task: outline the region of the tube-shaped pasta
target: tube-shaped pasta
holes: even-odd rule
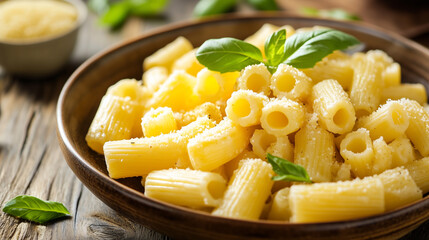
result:
[[[394,100],[398,100],[402,98],[406,98],[417,101],[420,105],[423,105],[427,103],[427,95],[426,90],[423,84],[417,83],[404,83],[402,84],[383,88],[382,93],[382,102],[384,102],[390,99]]]
[[[233,122],[230,119],[226,118],[216,126],[196,136],[190,140],[187,147],[193,168],[197,170],[210,171],[224,164],[237,156],[247,147],[251,133],[251,129],[244,128]]]
[[[192,50],[193,48],[192,44],[184,37],[180,36],[173,41],[157,51],[148,57],[143,61],[143,69],[146,70],[156,66],[162,66],[171,71],[172,64],[178,59],[186,53]]]
[[[290,142],[288,136],[275,136],[268,133],[263,129],[258,129],[254,131],[254,132],[250,140],[252,147],[253,152],[261,159],[265,159],[267,154],[268,153],[288,160],[293,162],[293,153],[294,147]]]
[[[201,104],[201,100],[194,92],[194,88],[196,84],[196,78],[190,75],[183,71],[177,71],[172,73],[168,78],[153,95],[153,96],[148,102],[146,106],[147,108],[168,107],[172,108],[173,111],[186,110],[192,109]]]
[[[299,223],[318,222],[326,222],[353,219],[378,214],[384,212],[384,194],[382,182],[378,179],[357,179],[352,181],[325,183],[318,183],[310,185],[293,185],[290,190],[289,197],[289,203],[292,215],[291,222]]]
[[[86,135],[85,140],[90,148],[99,153],[103,154],[103,146],[105,142],[117,140],[127,139],[131,138],[132,130],[141,117],[141,102],[144,95],[141,85],[141,83],[133,79],[124,79],[112,86],[107,90],[106,94],[102,99],[99,107]]]
[[[333,180],[334,182],[341,181],[347,181],[352,179],[351,174],[351,167],[350,165],[346,163],[342,163],[334,162],[333,166],[336,165],[338,165],[338,167],[336,171],[335,170],[335,175],[333,175]]]
[[[415,182],[420,189],[422,190],[423,194],[425,194],[429,192],[429,173],[428,175],[429,169],[429,157],[426,157],[419,160],[408,163],[405,167],[409,172]]]
[[[384,141],[383,137],[381,137],[373,141],[374,158],[373,162],[372,173],[374,174],[378,174],[392,167],[392,148]]]
[[[408,128],[405,132],[407,136],[423,157],[429,156],[429,113],[420,105],[416,101],[412,100],[404,99],[399,100],[403,105],[410,119]]]
[[[335,151],[334,138],[333,134],[322,128],[315,122],[310,121],[296,133],[295,138],[294,163],[303,166],[307,171],[312,181],[317,182],[327,182],[331,180],[331,165],[333,164]]]
[[[241,74],[237,80],[237,88],[245,90],[251,90],[257,93],[262,93],[268,97],[271,91],[269,86],[270,84],[271,73],[268,71],[267,67],[263,64],[259,64],[257,65],[251,65],[242,70]]]
[[[273,183],[271,178],[274,174],[270,164],[259,159],[245,159],[240,162],[238,169],[234,172],[226,191],[222,202],[219,207],[215,209],[212,213],[214,215],[234,218],[254,220],[258,219],[263,209],[265,202],[270,194]]]
[[[205,67],[199,63],[196,57],[196,49],[195,49],[186,53],[176,60],[174,62],[172,66],[172,72],[176,70],[183,70],[187,72],[189,74],[193,76],[197,76],[198,72],[202,70]]]
[[[325,80],[313,86],[312,97],[314,110],[319,116],[321,126],[333,133],[342,134],[351,131],[356,120],[355,111],[350,99],[339,83],[336,80],[330,79],[329,80]]]
[[[401,84],[401,68],[399,64],[397,63],[392,63],[383,70],[382,76],[385,88],[386,87],[397,86]]]
[[[235,122],[244,127],[260,124],[260,120],[262,113],[263,104],[269,100],[265,95],[259,94],[249,90],[238,90],[232,94],[231,98],[227,102],[227,106],[225,110],[228,118]]]
[[[371,175],[372,171],[371,170],[373,162],[374,156],[372,141],[370,137],[369,131],[363,128],[358,129],[358,130],[348,133],[345,138],[341,141],[340,148],[340,155],[344,158],[345,162],[351,165],[352,172],[358,177],[362,177]]]
[[[174,113],[174,116],[176,120],[176,122],[179,128],[185,126],[194,121],[199,117],[207,116],[210,119],[218,123],[222,120],[223,117],[221,112],[218,106],[217,107],[214,103],[206,102],[189,111],[182,113],[183,112],[178,112]]]
[[[305,112],[304,107],[299,103],[295,101],[285,98],[275,99],[266,104],[262,110],[261,120],[260,118],[261,126],[269,133],[278,136],[284,136],[296,131],[303,125]]]
[[[168,77],[168,70],[164,67],[160,66],[156,66],[156,67],[151,68],[144,72],[142,76],[142,79],[144,84],[151,93],[152,94],[158,90],[161,85],[165,82]]]
[[[355,108],[356,113],[357,117],[368,115],[375,110],[379,106],[381,95],[382,80],[381,77],[382,68],[381,64],[375,61],[374,58],[371,58],[363,54],[355,54],[353,57],[354,73],[353,80],[350,92],[350,98]]]
[[[379,175],[372,177],[375,178],[380,179],[384,187],[385,210],[387,211],[392,210],[410,203],[422,198],[422,192],[416,184],[411,176],[407,170],[403,168],[395,168],[384,172]]]
[[[258,156],[253,152],[247,149],[245,149],[236,157],[230,161],[223,165],[224,167],[227,178],[228,179],[230,179],[232,177],[233,173],[238,167],[241,160],[249,158],[258,158]]]
[[[214,207],[218,206],[220,203],[226,188],[226,180],[220,175],[216,173],[185,169],[169,169],[167,170],[160,170],[151,172],[146,178],[144,186],[145,186],[145,194],[147,197],[156,199],[174,204],[193,208]]]
[[[175,167],[177,161],[188,161],[187,144],[190,139],[207,129],[216,125],[206,117],[198,119],[194,122],[176,132],[168,134],[161,135],[154,137],[106,142],[104,145],[104,151],[107,168],[110,178],[121,178],[138,176],[142,176],[149,173],[154,170],[166,169]]]
[[[145,137],[150,137],[157,136],[161,134],[166,134],[174,131],[178,129],[177,126],[176,121],[174,117],[173,112],[171,108],[165,107],[159,107],[161,108],[152,109],[145,114],[142,119],[141,123],[143,132]]]
[[[407,137],[403,136],[401,136],[389,144],[389,146],[392,150],[392,167],[395,167],[402,166],[412,161],[416,158],[414,151],[414,149],[410,141]]]
[[[203,68],[197,75],[197,82],[194,90],[195,92],[202,100],[207,101],[215,101],[219,99],[219,95],[222,90],[222,86],[221,85],[222,81],[222,77],[220,73],[208,70],[207,68]]]
[[[336,51],[329,55],[319,62],[312,68],[302,70],[307,76],[311,78],[314,83],[317,83],[327,79],[333,79],[337,80],[344,90],[349,90],[352,83],[353,75],[353,70],[350,63],[350,56],[340,51]]]
[[[280,64],[277,69],[273,76],[272,74],[270,87],[273,92],[273,95],[277,97],[285,97],[294,100],[298,100],[304,102],[307,98],[311,91],[312,84],[312,80],[301,71],[291,66],[284,64]]]
[[[289,221],[290,216],[291,216],[289,204],[289,196],[290,188],[283,188],[276,192],[273,197],[273,201],[268,215],[268,219],[271,220]]]
[[[403,105],[397,101],[388,101],[387,103],[381,106],[367,117],[362,118],[360,125],[370,131],[370,135],[372,139],[377,139],[382,136],[386,142],[390,142],[399,137],[403,135],[408,127],[409,123],[409,119],[407,113],[404,109]]]

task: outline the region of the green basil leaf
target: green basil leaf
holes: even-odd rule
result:
[[[201,17],[215,15],[225,13],[232,10],[236,5],[236,0],[200,0],[195,7],[193,12],[194,16]]]
[[[262,52],[256,47],[251,44],[238,39],[230,38],[221,38],[219,39],[212,39],[205,41],[197,51],[196,56],[199,62],[203,65],[209,69],[213,71],[217,71],[223,73],[228,72],[239,71],[249,65],[258,64],[263,62]]]
[[[286,38],[286,31],[287,30],[284,29],[277,31],[270,35],[268,39],[266,40],[264,48],[265,48],[265,55],[268,61],[268,64],[272,66],[277,66],[282,62],[285,60],[284,50],[285,46]]]
[[[162,12],[165,8],[169,2],[169,0],[128,0],[129,2],[130,7],[131,11],[131,14],[139,16],[151,16],[156,15]]]
[[[273,170],[277,175],[272,178],[272,180],[277,181],[283,180],[284,181],[290,181],[303,182],[312,183],[308,174],[305,169],[301,166],[296,164],[294,164],[286,160],[272,155],[268,153],[267,158],[268,162],[272,165]]]
[[[130,12],[130,7],[128,2],[126,1],[121,1],[111,5],[107,11],[101,16],[100,21],[101,24],[112,28],[115,29],[119,28],[124,23],[128,16]]]
[[[253,6],[255,8],[259,10],[266,11],[270,11],[279,10],[279,8],[275,0],[247,0],[247,2]]]
[[[360,17],[356,15],[349,13],[346,11],[342,9],[340,9],[336,8],[338,9],[324,10],[320,10],[319,15],[322,17],[335,19],[340,20],[360,20]]]
[[[348,34],[332,29],[319,29],[312,31],[299,33],[293,35],[286,40],[285,47],[285,63],[297,68],[310,68],[323,58],[336,50],[342,50],[360,43],[356,38]]]
[[[38,223],[43,224],[55,219],[66,216],[70,214],[68,210],[64,206],[64,205],[58,202],[46,201],[41,200],[35,197],[31,196],[22,195],[15,198],[10,201],[4,206],[3,211],[13,216],[17,217]]]

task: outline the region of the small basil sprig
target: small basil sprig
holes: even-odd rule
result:
[[[268,11],[280,10],[275,0],[247,0],[247,2],[255,8],[259,10]]]
[[[272,73],[280,63],[285,63],[297,68],[311,68],[324,57],[336,50],[343,50],[360,43],[355,37],[337,30],[331,29],[318,29],[312,31],[297,33],[286,39],[286,30],[280,30],[272,34],[267,40],[265,46],[266,56],[267,60],[263,61],[259,56],[263,56],[259,49],[244,41],[232,38],[224,38],[207,40],[197,51],[196,56],[199,62],[210,70],[223,73],[241,70],[247,66],[253,64],[264,63]]]
[[[194,16],[200,17],[207,16],[215,15],[225,13],[232,10],[236,5],[236,0],[200,0],[195,7],[193,12]]]
[[[62,203],[49,201],[44,201],[32,196],[23,195],[14,198],[7,203],[6,204],[3,209],[4,212],[16,217],[42,224],[44,224],[58,218],[66,216],[70,214],[66,207]]]
[[[312,183],[308,174],[305,169],[301,166],[296,164],[294,164],[286,160],[279,157],[274,156],[268,153],[267,158],[268,162],[272,165],[273,171],[278,175],[273,177],[272,176],[272,180],[277,181],[290,181],[301,182]]]

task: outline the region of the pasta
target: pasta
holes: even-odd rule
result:
[[[224,217],[252,220],[264,219],[295,223],[342,221],[370,216],[397,209],[420,199],[429,192],[429,114],[426,108],[427,95],[423,85],[401,83],[401,67],[382,50],[371,50],[366,53],[359,52],[351,55],[336,50],[311,67],[302,70],[283,63],[275,67],[270,63],[249,65],[240,71],[221,73],[199,63],[193,45],[182,36],[144,60],[142,80],[125,79],[110,87],[103,98],[86,137],[88,146],[104,156],[108,173],[111,178],[141,177],[145,195],[150,198]],[[262,50],[263,57],[269,58],[270,54],[264,55],[264,42],[277,30],[286,28],[287,38],[296,33],[290,25],[281,27],[268,24],[246,40]],[[312,183],[298,183],[287,181],[273,181],[280,179],[296,179],[295,171],[302,171],[302,167]],[[296,29],[298,33],[322,27]],[[279,157],[291,162],[280,162]]]

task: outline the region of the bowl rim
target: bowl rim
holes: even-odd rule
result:
[[[18,40],[0,39],[0,44],[5,44],[13,46],[28,46],[32,45],[41,44],[61,38],[62,38],[75,31],[79,29],[83,25],[87,18],[88,14],[88,10],[85,4],[80,0],[60,0],[60,2],[65,2],[73,6],[76,10],[78,16],[75,25],[71,28],[66,31],[59,34],[28,39],[23,40],[19,39]],[[2,2],[0,0],[0,4],[9,0]]]
[[[68,92],[77,81],[80,75],[89,67],[99,61],[105,56],[113,53],[119,49],[125,46],[156,35],[174,30],[182,29],[213,23],[228,21],[267,20],[280,20],[291,19],[305,21],[318,21],[320,24],[327,23],[332,26],[347,27],[353,30],[362,31],[375,36],[379,36],[414,49],[423,54],[429,60],[429,50],[423,46],[398,34],[380,28],[366,23],[342,21],[306,17],[286,16],[282,13],[277,13],[251,14],[243,13],[239,14],[235,13],[222,16],[221,18],[217,17],[212,17],[200,20],[190,20],[172,24],[157,28],[147,32],[139,36],[116,44],[96,54],[87,60],[76,69],[64,85],[59,97],[56,110],[58,138],[64,145],[77,162],[85,167],[89,171],[99,179],[107,184],[118,193],[150,207],[162,211],[166,211],[172,214],[179,214],[185,217],[192,217],[196,214],[213,221],[220,220],[228,224],[241,224],[245,226],[251,226],[256,224],[259,226],[282,227],[304,227],[309,231],[328,231],[347,226],[347,228],[361,227],[365,227],[387,219],[399,219],[404,217],[412,212],[420,213],[419,218],[414,219],[407,225],[400,225],[404,227],[429,219],[429,210],[424,214],[421,213],[421,208],[429,209],[429,194],[418,201],[414,202],[395,210],[367,217],[348,220],[328,222],[302,223],[294,223],[270,220],[251,220],[235,219],[217,216],[164,202],[146,197],[143,193],[129,187],[108,176],[94,167],[81,156],[73,146],[65,128],[65,119],[63,116],[63,108]]]

